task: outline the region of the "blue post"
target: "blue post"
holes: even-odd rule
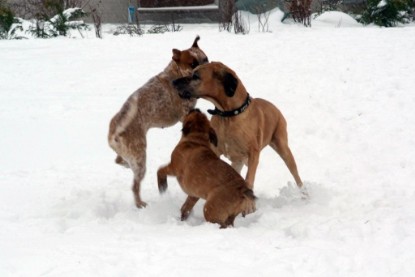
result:
[[[128,21],[130,24],[135,22],[135,12],[136,8],[134,6],[130,5],[128,8]]]

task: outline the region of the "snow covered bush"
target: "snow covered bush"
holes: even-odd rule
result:
[[[123,35],[127,34],[131,36],[140,36],[144,34],[144,33],[143,29],[139,26],[135,24],[126,24],[124,25],[118,26],[113,34],[113,35],[117,36],[119,35]]]
[[[44,20],[44,21],[39,19],[35,21],[35,24],[30,27],[28,31],[34,36],[40,38],[47,38],[61,36],[67,36],[71,30],[77,30],[83,38],[82,31],[90,29],[81,18],[87,15],[81,8],[71,8],[60,12],[56,15],[51,18]]]
[[[373,23],[380,26],[389,27],[393,27],[400,23],[408,23],[411,19],[413,12],[413,0],[367,0],[367,7],[361,16],[360,21],[364,24],[368,24]]]

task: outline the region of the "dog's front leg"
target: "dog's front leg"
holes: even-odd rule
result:
[[[172,172],[171,166],[169,163],[169,165],[159,168],[159,170],[157,172],[158,185],[159,191],[160,193],[164,193],[167,189],[168,185],[167,180],[167,175],[173,175]]]
[[[190,213],[194,206],[197,202],[199,199],[200,198],[189,196],[188,196],[184,204],[182,205],[181,210],[181,220],[183,221],[187,219],[190,214]]]
[[[259,157],[260,151],[256,149],[252,149],[249,154],[247,167],[248,167],[246,176],[245,180],[247,184],[248,188],[253,189],[253,188],[255,177],[256,172],[259,161]]]

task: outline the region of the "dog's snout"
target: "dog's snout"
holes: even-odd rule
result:
[[[177,88],[180,84],[180,79],[175,79],[177,80],[173,80],[173,86]]]
[[[184,78],[180,78],[173,81],[173,86],[177,88],[178,89],[180,89],[189,84],[190,80],[190,78],[186,77],[182,77]]]
[[[188,90],[183,90],[185,91],[179,91],[179,96],[182,98],[186,99],[190,99],[192,95],[191,94]]]
[[[182,77],[184,78],[180,78],[173,81],[173,85],[178,91],[179,96],[182,98],[186,99],[190,99],[192,96],[191,92],[189,91],[188,86],[190,82],[191,78],[187,77]]]

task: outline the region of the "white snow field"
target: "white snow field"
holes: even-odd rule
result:
[[[363,27],[346,15],[333,13],[313,20],[311,28],[279,22],[281,12],[275,12],[270,19],[272,33],[259,33],[252,17],[250,34],[242,36],[218,31],[218,25],[185,25],[182,32],[136,37],[105,35],[103,40],[95,39],[92,30],[86,39],[64,38],[45,40],[0,41],[0,276],[401,276],[415,276],[415,24],[393,28]],[[148,134],[147,173],[142,185],[142,197],[149,207],[136,209],[131,190],[132,172],[114,163],[115,154],[107,144],[108,123],[131,93],[164,68],[170,61],[172,48],[188,49],[198,33],[201,37],[199,44],[212,61],[221,61],[235,70],[252,96],[266,98],[280,108],[287,119],[290,144],[302,178],[308,187],[310,200],[301,200],[291,176],[279,156],[268,147],[262,152],[254,190],[258,198],[256,212],[245,217],[237,217],[234,228],[220,229],[218,225],[204,222],[201,200],[187,221],[181,223],[179,210],[186,197],[174,178],[169,178],[169,189],[165,195],[158,195],[156,170],[167,162],[180,137],[181,124],[165,129],[152,129]],[[200,99],[197,106],[204,112],[213,105]]]

